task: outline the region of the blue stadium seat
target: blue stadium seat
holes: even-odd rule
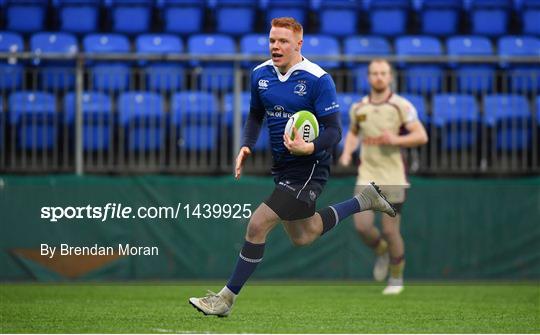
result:
[[[230,90],[233,85],[233,66],[231,62],[203,62],[195,60],[190,62],[192,66],[203,66],[200,77],[200,87],[204,90],[208,89],[215,90]],[[201,34],[190,36],[188,40],[188,53],[194,55],[208,55],[231,54],[236,53],[236,48],[234,40],[230,36],[218,34]]]
[[[463,55],[466,56],[480,56],[493,55],[493,47],[490,40],[488,38],[481,36],[452,36],[447,41],[447,52],[449,56],[454,56],[458,57]]]
[[[465,64],[459,65],[451,62],[450,65],[457,68],[455,74],[457,81],[459,92],[470,93],[484,93],[493,91],[495,72],[494,66],[478,64]],[[447,54],[452,57],[458,58],[462,56],[493,56],[493,51],[492,44],[488,38],[479,36],[457,36],[447,39]]]
[[[306,13],[309,7],[309,0],[261,0],[261,8],[266,14],[266,27],[270,28],[271,24],[271,19],[279,17],[293,17],[304,26],[307,22],[307,17]]]
[[[240,51],[242,55],[249,56],[257,55],[264,56],[269,59],[269,42],[268,35],[264,34],[249,34],[244,36],[240,40]],[[246,68],[252,68],[263,62],[263,60],[259,61],[246,61],[242,62],[242,66]]]
[[[111,0],[112,31],[120,33],[131,34],[145,33],[149,30],[151,21],[151,12],[153,1],[151,0]]]
[[[197,91],[186,91],[174,94],[171,98],[171,125],[176,128],[182,148],[189,150],[194,150],[198,151],[215,149],[217,144],[217,134],[219,118],[219,109],[217,100],[212,93]]]
[[[171,112],[172,124],[178,126],[188,123],[216,123],[219,118],[219,109],[217,100],[213,93],[201,91],[184,91],[182,92],[173,94],[171,98]]]
[[[45,21],[45,13],[48,2],[47,0],[8,0],[6,3],[6,30],[24,33],[31,33],[41,31],[43,30]]]
[[[382,55],[387,55],[391,54],[391,47],[387,39],[382,37],[372,36],[351,36],[344,39],[344,47],[343,54],[346,56],[359,56]],[[358,63],[354,62],[346,62],[347,67],[351,68],[356,67]]]
[[[0,90],[8,89],[9,90],[15,90],[20,88],[23,78],[23,66],[13,61],[2,61],[0,64]],[[0,52],[23,52],[24,48],[23,39],[19,34],[10,32],[0,31]]]
[[[537,126],[540,127],[540,95],[536,97],[536,105],[535,103],[536,111],[536,116]]]
[[[0,52],[24,52],[24,42],[22,36],[17,33],[5,31],[0,31]]]
[[[46,32],[33,34],[30,40],[30,48],[33,53],[41,54],[44,53],[61,53],[72,54],[77,53],[78,49],[76,36],[68,33]]]
[[[531,128],[531,114],[528,101],[525,96],[515,95],[489,95],[484,98],[483,108],[484,112],[483,123],[491,129],[495,137],[493,139],[497,150],[523,150],[529,148],[531,144],[532,129]]]
[[[472,26],[471,33],[474,34],[489,36],[499,36],[505,34],[508,30],[509,12],[511,8],[511,0],[471,0],[471,16]]]
[[[340,56],[340,47],[338,41],[334,37],[322,35],[313,35],[305,34],[303,40],[302,50],[302,54],[308,58],[311,56]],[[324,69],[329,70],[337,68],[340,66],[340,62],[332,60],[315,60],[313,61]]]
[[[130,43],[127,37],[123,35],[119,34],[91,34],[86,36],[83,40],[83,47],[85,52],[90,53],[126,53],[130,51]]]
[[[352,76],[354,80],[354,90],[362,94],[366,94],[370,92],[370,85],[368,79],[368,64],[364,64],[357,67],[352,70]]]
[[[248,34],[254,30],[255,19],[255,15],[257,7],[257,2],[250,0],[219,0],[215,9],[216,23],[216,32],[225,34],[236,35]]]
[[[42,66],[40,71],[41,87],[46,90],[69,89],[74,86],[75,78],[74,61],[46,61],[42,63],[38,56],[34,60],[34,65]],[[66,33],[37,33],[33,35],[30,40],[30,50],[37,55],[49,53],[57,53],[74,54],[78,52],[78,46],[77,39],[72,34]]]
[[[126,90],[129,83],[129,64],[122,62],[112,62],[101,61],[97,62],[92,62],[93,66],[89,67],[89,73],[94,90],[103,90],[107,91]],[[117,34],[92,34],[86,36],[83,41],[83,46],[86,53],[126,53],[130,51],[130,45],[129,41],[125,36]]]
[[[112,133],[114,130],[114,120],[112,110],[112,103],[108,95],[98,92],[83,92],[82,97],[83,131],[83,149],[86,151],[107,150],[111,147]],[[76,94],[72,92],[67,94],[64,99],[64,112],[65,122],[68,126],[74,136],[75,123],[76,117]]]
[[[49,150],[54,148],[56,144],[58,132],[59,122],[56,105],[56,99],[52,94],[41,92],[19,91],[11,94],[9,98],[9,122],[11,126],[16,128],[16,140],[18,148],[27,149]]]
[[[399,88],[406,92],[413,93],[429,94],[437,92],[441,90],[444,73],[440,65],[433,65],[427,64],[417,65],[400,63],[399,66],[405,66],[404,74],[405,78],[405,87]],[[399,56],[438,56],[442,54],[442,46],[438,39],[433,37],[415,36],[405,36],[396,38],[396,54]]]
[[[405,92],[421,94],[433,94],[441,91],[442,86],[442,82],[444,78],[444,72],[439,65],[425,65],[423,66],[410,66],[404,71],[405,81],[404,87],[400,88]]]
[[[188,53],[195,55],[208,55],[231,54],[236,53],[236,48],[234,40],[230,36],[219,34],[199,34],[190,36],[188,40]],[[197,60],[194,60],[190,63],[194,66],[199,66],[201,62]],[[223,63],[217,62],[213,62],[209,65],[217,65]]]
[[[421,30],[423,34],[448,36],[456,33],[459,26],[458,16],[460,11],[462,8],[462,0],[422,0],[422,9],[421,14],[422,26]]]
[[[522,0],[522,7],[523,5],[522,14],[522,33],[525,34],[536,35],[540,35],[540,0]]]
[[[347,132],[350,126],[350,122],[349,111],[352,104],[358,102],[363,97],[359,94],[355,93],[337,93],[337,99],[340,106],[340,115],[342,130],[342,134],[340,142],[337,145],[337,149],[342,150],[344,146],[345,141]]]
[[[531,63],[516,65],[503,61],[500,65],[504,68],[508,68],[508,75],[511,92],[532,92],[540,90],[540,67],[536,63]],[[506,36],[500,38],[498,42],[498,48],[499,54],[502,58],[510,56],[511,57],[540,57],[540,39],[538,38],[523,36]]]
[[[5,130],[5,126],[7,123],[5,119],[7,114],[7,113],[4,112],[4,101],[3,97],[0,97],[0,153],[3,153],[5,141],[4,138],[6,132]]]
[[[442,47],[440,42],[437,38],[433,37],[423,36],[404,36],[396,38],[395,46],[397,55],[404,56],[438,56],[442,54]]]
[[[410,0],[371,0],[369,4],[369,18],[371,26],[371,33],[375,35],[394,36],[406,34],[406,30],[408,21],[408,11],[410,8]]]
[[[498,41],[498,47],[499,55],[502,57],[508,56],[512,57],[521,56],[540,56],[540,38],[531,37],[527,36],[502,36]]]
[[[118,100],[118,115],[119,125],[123,131],[126,146],[129,150],[136,151],[142,151],[157,150],[162,148],[164,144],[165,134],[165,117],[163,101],[160,95],[153,93],[141,91],[130,91],[120,94]]]
[[[471,148],[477,139],[477,127],[479,120],[479,113],[477,104],[475,99],[472,95],[446,94],[442,94],[433,96],[432,109],[432,116],[431,121],[436,127],[441,139],[442,148],[448,150],[458,150]]]
[[[345,0],[320,0],[320,8],[319,12],[320,24],[319,33],[342,37],[353,35],[357,34],[358,17],[360,4],[355,1]]]
[[[63,31],[75,33],[88,33],[96,31],[98,24],[99,0],[56,0],[56,5],[58,8],[58,13],[60,20],[60,30]]]
[[[352,93],[337,93],[337,101],[340,106],[340,115],[342,123],[343,129],[345,131],[347,130],[350,120],[349,115],[349,111],[352,105],[360,101],[362,97],[362,94]],[[344,126],[347,125],[347,127]]]
[[[143,61],[141,65],[145,66],[144,71],[146,82],[146,87],[151,90],[177,90],[181,88],[183,84],[184,72],[184,67],[176,62],[149,62]],[[183,52],[183,46],[181,41],[177,36],[162,34],[145,34],[137,37],[136,42],[136,49],[138,54],[179,54]]]
[[[197,33],[201,32],[203,29],[204,13],[205,0],[162,0],[162,6],[163,19],[165,24],[164,28],[165,32],[185,35]]]
[[[223,103],[224,105],[223,109],[224,115],[223,117],[225,125],[230,128],[234,122],[234,93],[228,93],[224,95]],[[243,126],[245,122],[249,113],[250,107],[250,101],[251,99],[250,92],[242,92],[240,97],[241,101],[241,123]]]

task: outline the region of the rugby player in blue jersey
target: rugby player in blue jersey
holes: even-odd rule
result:
[[[298,246],[307,245],[334,227],[338,222],[355,213],[367,210],[378,210],[395,217],[395,210],[374,185],[366,188],[361,193],[346,201],[316,211],[316,202],[329,176],[331,157],[329,151],[341,138],[341,126],[334,82],[327,72],[301,55],[303,27],[294,18],[277,18],[272,20],[272,26],[269,35],[269,44],[271,59],[255,67],[251,76],[251,99],[249,116],[244,129],[244,141],[236,160],[235,177],[240,178],[244,162],[257,140],[265,117],[269,129],[273,160],[272,172],[275,183],[275,190],[254,212],[248,224],[245,240],[235,268],[228,282],[219,293],[210,292],[203,298],[189,298],[190,304],[206,315],[228,316],[235,301],[241,289],[262,259],[267,235],[277,224],[282,223],[293,244]],[[295,133],[294,140],[284,133],[285,126],[289,117],[299,110],[309,110],[316,116],[320,127],[319,136],[312,142],[308,143]]]

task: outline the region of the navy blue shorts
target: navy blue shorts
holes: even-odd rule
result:
[[[302,219],[310,217],[314,215],[316,208],[316,201],[320,195],[328,179],[330,172],[330,158],[324,160],[311,162],[310,164],[292,165],[278,172],[274,175],[275,189],[269,198],[264,201],[281,219],[289,221]]]

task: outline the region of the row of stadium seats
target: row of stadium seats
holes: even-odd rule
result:
[[[498,54],[500,56],[540,56],[540,38],[528,36],[502,36],[496,42],[496,50],[490,39],[482,36],[455,36],[447,38],[444,43],[437,37],[424,35],[402,36],[396,38],[393,47],[387,38],[376,36],[347,36],[341,45],[339,40],[331,36],[319,34],[305,34],[302,52],[307,55],[388,55],[393,54],[407,56],[437,56],[447,54],[451,56],[489,56]],[[196,34],[190,36],[185,40],[175,35],[167,34],[141,34],[134,38],[134,51],[128,36],[119,34],[89,34],[82,38],[82,51],[93,53],[127,53],[133,51],[140,53],[183,53],[208,55],[215,54],[234,54],[238,52],[244,55],[268,55],[268,36],[264,34],[248,34],[240,37],[238,45],[233,37],[221,34]],[[28,51],[36,53],[76,53],[79,49],[79,41],[75,35],[61,32],[43,32],[34,34],[30,37]],[[0,31],[0,52],[19,52],[26,51],[24,38],[16,32]]]
[[[182,92],[173,95],[167,105],[160,95],[147,92],[132,91],[121,94],[116,100],[116,109],[110,96],[95,92],[85,92],[82,97],[83,125],[83,146],[86,151],[110,149],[111,137],[120,132],[124,135],[126,147],[130,150],[140,151],[161,149],[165,144],[165,131],[173,132],[166,138],[178,137],[186,150],[211,150],[217,147],[218,132],[231,130],[233,119],[233,95],[224,96],[222,107],[215,95],[205,92]],[[540,128],[540,96],[536,97],[532,110],[526,98],[518,95],[486,95],[480,105],[473,96],[445,94],[433,96],[429,114],[425,100],[419,95],[404,95],[417,107],[419,118],[431,129],[437,129],[444,149],[456,149],[469,148],[474,144],[479,133],[477,126],[481,125],[495,132],[494,140],[498,150],[525,150],[530,148],[533,119]],[[75,109],[75,96],[72,92],[65,96],[63,103],[63,113],[58,110],[56,97],[50,93],[21,91],[10,94],[8,102],[6,122],[15,132],[18,149],[52,149],[55,145],[61,123],[70,128],[70,134],[74,133]],[[348,108],[360,96],[344,93],[339,95],[339,101],[342,106],[343,128],[347,129],[349,123]],[[249,108],[249,93],[242,93],[242,123],[246,119]],[[268,135],[265,127],[255,150],[265,150],[268,146]]]
[[[402,76],[398,81],[397,90],[403,92],[429,95],[446,92],[480,94],[506,92],[535,94],[540,88],[540,70],[529,68],[514,69],[502,75],[489,66],[464,66],[453,71],[447,71],[437,66],[419,66],[401,71]],[[89,81],[86,86],[93,90],[115,93],[135,88],[166,93],[182,90],[196,89],[229,92],[233,91],[234,77],[233,69],[211,67],[189,72],[181,66],[169,65],[159,65],[147,66],[141,69],[134,69],[124,64],[105,64],[92,66],[87,72]],[[25,72],[21,65],[0,66],[0,91],[7,92],[19,90],[24,87],[32,87],[51,92],[55,92],[73,89],[75,84],[75,74],[72,68],[47,67],[36,71]],[[349,80],[348,87],[362,94],[369,92],[370,88],[367,79],[367,65],[350,70],[345,80]]]
[[[456,71],[457,84],[455,90],[469,92],[497,92],[496,73],[496,64],[456,64],[459,56],[493,56],[495,51],[489,39],[478,36],[464,36],[447,38],[445,48],[438,38],[426,36],[403,36],[396,39],[394,47],[384,37],[352,36],[344,40],[343,48],[333,37],[320,35],[305,35],[303,53],[306,57],[331,55],[362,56],[376,55],[427,56],[436,57],[445,54],[456,58],[456,62],[451,58],[447,64],[414,64],[400,63],[395,65],[402,68],[405,79],[402,89],[408,92],[438,93],[444,85],[446,66]],[[184,88],[185,67],[203,66],[200,76],[201,86],[221,90],[231,90],[233,85],[233,67],[231,62],[200,62],[192,59],[188,64],[181,62],[149,62],[140,61],[136,64],[128,62],[89,62],[91,80],[94,89],[123,91],[129,87],[131,67],[143,69],[146,80],[143,89],[155,89],[172,91]],[[73,88],[75,80],[74,64],[41,62],[38,56],[47,53],[76,53],[79,49],[78,39],[73,35],[65,33],[36,33],[29,40],[29,50],[37,55],[33,63],[40,68],[40,88],[49,90]],[[185,52],[192,55],[234,54],[238,51],[234,38],[224,35],[199,34],[189,37],[185,48],[182,40],[178,36],[163,34],[142,34],[135,39],[135,52],[141,54],[179,54]],[[514,66],[502,61],[500,67],[508,70],[507,85],[513,92],[534,91],[540,90],[540,67],[533,63]],[[82,39],[82,50],[89,53],[127,53],[133,51],[127,36],[114,34],[89,34]],[[526,36],[504,36],[497,41],[497,53],[500,57],[515,56],[540,57],[540,39]],[[344,66],[350,69],[354,79],[354,89],[364,93],[370,88],[366,80],[366,66],[358,63],[325,60],[316,62],[329,71]],[[24,77],[24,64],[0,63],[0,89],[20,90]],[[239,51],[243,55],[267,55],[267,36],[252,34],[241,38]],[[0,32],[0,52],[24,51],[24,39],[14,32]],[[246,61],[241,64],[247,69],[259,62]]]
[[[77,33],[89,33],[99,31],[104,19],[100,17],[100,13],[107,13],[112,32],[131,34],[143,33],[155,28],[158,23],[152,22],[154,15],[164,24],[157,31],[180,34],[191,34],[203,31],[205,27],[212,26],[212,32],[239,35],[253,32],[257,22],[258,10],[264,17],[264,30],[268,28],[271,18],[285,16],[293,16],[302,23],[307,24],[309,17],[317,17],[319,28],[307,30],[337,36],[347,36],[360,32],[358,28],[364,19],[370,23],[369,33],[379,35],[393,36],[407,33],[412,21],[411,12],[413,8],[413,2],[408,0],[370,0],[364,9],[361,1],[338,0],[191,0],[52,0],[52,7],[59,24],[53,27],[45,26],[46,11],[49,4],[48,0],[4,0],[6,29],[26,33],[47,30],[58,30]],[[459,16],[465,7],[470,13],[471,27],[469,33],[490,36],[499,36],[507,33],[511,19],[510,11],[515,7],[510,0],[472,0],[464,2],[460,0],[424,0],[419,2],[420,33],[438,35],[453,35],[459,33],[459,27],[463,19]],[[519,33],[540,35],[540,0],[520,0],[519,12],[522,28]],[[207,16],[213,17],[213,22],[208,22]],[[209,11],[212,15],[205,15],[205,11]],[[363,14],[359,13],[363,9],[367,10]],[[157,14],[152,15],[155,7]],[[102,4],[105,9],[100,11]]]

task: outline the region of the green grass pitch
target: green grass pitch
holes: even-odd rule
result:
[[[383,286],[370,283],[336,282],[298,282],[276,283],[263,282],[251,283],[245,288],[229,318],[205,317],[188,304],[188,297],[204,295],[206,288],[219,289],[222,283],[213,282],[183,283],[49,284],[1,284],[0,299],[1,333],[188,333],[192,332],[245,333],[457,333],[540,333],[540,288],[538,282],[514,283],[410,283],[400,296],[385,297],[380,294]]]

